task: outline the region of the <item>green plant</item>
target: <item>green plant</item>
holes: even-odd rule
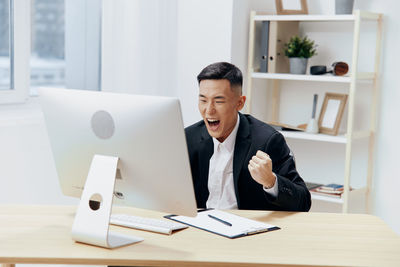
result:
[[[296,35],[291,37],[288,43],[284,44],[284,51],[286,56],[290,58],[292,57],[309,58],[317,54],[316,49],[317,45],[315,45],[314,41],[310,40],[306,35],[304,38],[300,38],[300,37]]]

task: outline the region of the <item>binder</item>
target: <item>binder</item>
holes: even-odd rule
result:
[[[284,44],[289,42],[290,38],[295,35],[298,35],[299,31],[299,21],[270,21],[269,26],[269,39],[268,52],[269,56],[268,65],[268,73],[289,73],[289,59],[285,56],[284,51]]]
[[[172,215],[167,215],[163,217],[200,229],[232,239],[249,235],[261,233],[280,229],[279,227],[260,222],[239,216],[230,213],[212,209],[207,209],[209,210],[200,211],[196,217],[192,217]]]
[[[264,21],[262,22],[261,31],[261,44],[260,51],[261,49],[260,58],[260,72],[268,72],[268,61],[269,33],[269,21]]]

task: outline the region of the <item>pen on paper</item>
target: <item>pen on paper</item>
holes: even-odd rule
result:
[[[208,218],[209,217],[222,223],[228,226],[232,226],[232,224],[226,221],[216,217],[212,215],[208,214]]]

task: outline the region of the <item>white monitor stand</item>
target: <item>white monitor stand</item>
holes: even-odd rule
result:
[[[109,231],[109,224],[112,207],[113,197],[118,161],[117,157],[98,155],[94,155],[78,208],[72,228],[72,237],[75,241],[90,244],[107,248],[114,248],[142,241],[144,238],[125,235],[118,233]],[[100,202],[100,205],[93,205],[91,201],[95,201]]]

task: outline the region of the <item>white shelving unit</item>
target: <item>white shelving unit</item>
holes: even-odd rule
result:
[[[372,184],[372,171],[376,125],[376,111],[378,91],[378,73],[380,61],[380,56],[382,32],[382,14],[368,12],[356,10],[352,15],[258,15],[253,11],[250,16],[248,63],[247,98],[248,102],[247,113],[251,114],[252,88],[254,79],[262,79],[272,81],[269,86],[272,90],[272,121],[279,121],[278,111],[279,107],[280,99],[279,93],[280,87],[279,81],[317,82],[330,83],[339,83],[348,85],[348,98],[347,127],[345,135],[336,136],[321,134],[311,134],[303,132],[282,131],[281,133],[287,138],[317,142],[328,142],[345,146],[345,162],[343,178],[344,192],[341,198],[334,198],[311,194],[314,200],[325,201],[342,205],[342,212],[348,212],[349,206],[349,202],[361,197],[367,200]],[[261,73],[255,71],[254,66],[255,33],[256,23],[262,21],[285,21],[308,22],[328,22],[333,23],[343,21],[347,21],[353,23],[353,42],[351,68],[348,76],[316,75],[297,75],[285,73]],[[374,72],[358,72],[358,65],[359,46],[360,32],[360,23],[364,20],[369,20],[376,21],[377,25],[374,66]],[[353,140],[368,138],[368,167],[365,187],[350,190],[352,147]],[[357,88],[357,81],[363,80],[372,83],[371,113],[369,129],[364,131],[354,131],[355,109],[355,97],[356,91],[363,88]],[[368,212],[369,204],[365,202],[366,210],[364,211]]]

